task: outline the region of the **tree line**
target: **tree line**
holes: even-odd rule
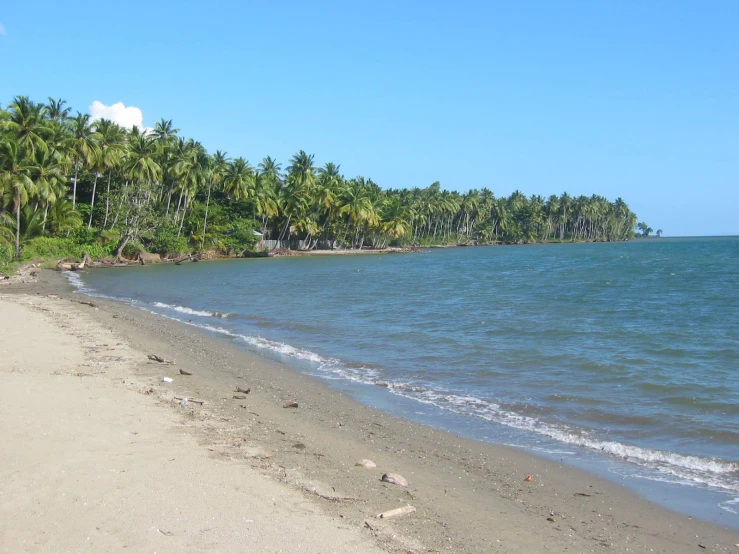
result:
[[[79,237],[84,241],[109,245],[110,254],[120,257],[133,245],[144,245],[167,254],[198,250],[239,251],[252,245],[259,237],[281,241],[299,239],[301,248],[381,248],[410,245],[624,240],[632,237],[638,219],[621,198],[611,201],[601,196],[526,196],[518,190],[507,197],[496,197],[489,188],[472,189],[465,193],[443,190],[438,181],[425,188],[384,189],[365,177],[345,178],[337,163],[316,164],[314,157],[301,150],[284,167],[269,155],[253,166],[243,157],[232,157],[222,151],[208,152],[198,141],[181,136],[171,120],[159,120],[152,130],[126,129],[107,119],[92,121],[89,115],[72,111],[64,100],[33,101],[18,95],[0,113],[0,244],[11,245],[18,257],[22,246],[37,237]]]

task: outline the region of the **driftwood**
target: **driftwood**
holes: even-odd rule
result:
[[[236,392],[247,394],[251,393],[250,392],[250,388],[245,389],[238,386],[236,386]]]
[[[186,255],[178,257],[177,259],[173,260],[176,266],[177,265],[181,265],[182,262],[188,260],[192,262],[196,262],[200,261],[200,254],[186,254]]]
[[[191,376],[192,374],[192,372],[182,369],[180,369],[179,372],[182,375]]]
[[[82,259],[79,263],[73,262],[67,262],[64,260],[59,260],[55,268],[58,271],[76,271],[84,269],[86,265],[91,265],[92,261],[87,252],[83,252]]]
[[[206,402],[202,400],[199,400],[187,397],[179,397],[175,396],[174,399],[182,401],[183,400],[187,400],[187,402],[192,402],[197,404],[202,405]]]
[[[175,365],[175,361],[171,360],[168,360],[160,356],[154,354],[150,354],[149,356],[148,354],[148,359],[164,364],[173,365]]]
[[[98,306],[94,303],[90,301],[80,300],[75,300],[77,299],[73,300],[73,301],[80,304],[89,306],[95,308]]]
[[[405,515],[415,512],[416,508],[410,505],[407,505],[402,507],[394,509],[381,513],[376,516],[378,518],[385,519],[398,516]]]

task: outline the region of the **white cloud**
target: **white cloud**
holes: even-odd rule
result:
[[[89,108],[90,116],[93,121],[104,118],[112,121],[125,128],[130,129],[135,125],[143,130],[143,116],[142,112],[139,108],[132,106],[126,106],[121,102],[108,106],[99,101],[95,100]]]
[[[7,34],[6,30],[2,24],[0,22],[0,35],[5,35]]]

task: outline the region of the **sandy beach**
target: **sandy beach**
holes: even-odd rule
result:
[[[0,523],[0,552],[176,552],[470,552],[739,552],[739,534],[647,502],[622,487],[591,474],[514,449],[473,441],[397,418],[361,404],[315,380],[261,358],[198,329],[118,303],[73,294],[63,276],[43,270],[35,283],[17,283],[0,287]],[[410,504],[416,512],[391,519],[378,519],[378,513]],[[397,473],[409,480],[407,487],[380,481],[383,473]],[[355,465],[359,459],[371,459],[377,467],[368,469]],[[173,366],[148,359],[150,353],[176,362]]]

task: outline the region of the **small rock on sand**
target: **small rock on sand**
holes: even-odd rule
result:
[[[398,474],[392,473],[386,473],[381,477],[381,481],[399,485],[406,487],[408,486],[408,481],[402,476]]]
[[[355,466],[360,466],[367,469],[377,468],[376,463],[371,460],[367,459],[363,459],[356,462]]]

